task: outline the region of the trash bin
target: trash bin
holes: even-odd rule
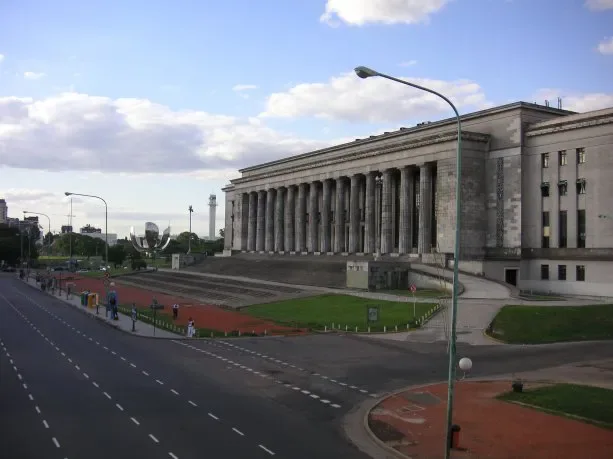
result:
[[[87,299],[87,306],[90,308],[94,308],[95,306],[95,300],[96,294],[92,293],[89,293]]]
[[[82,292],[81,293],[81,299],[80,304],[83,306],[87,306],[88,291],[84,291]]]
[[[450,436],[449,441],[449,445],[450,449],[458,449],[460,445],[460,434],[461,428],[459,425],[453,424],[451,428]]]

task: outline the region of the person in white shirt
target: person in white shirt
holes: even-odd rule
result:
[[[190,338],[194,336],[195,330],[195,324],[194,320],[190,317],[188,321],[187,333],[187,337]]]

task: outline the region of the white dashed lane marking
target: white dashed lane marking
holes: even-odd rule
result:
[[[74,327],[50,312],[48,309],[40,305],[30,298],[18,292],[36,306],[46,312],[71,329],[83,337],[87,337],[86,333],[82,333]],[[13,305],[7,302],[11,307],[47,341],[50,345],[55,346],[55,343],[52,342]],[[271,455],[275,455],[274,451],[259,443],[257,447]],[[99,341],[94,342],[113,355],[118,356],[116,352],[103,345]],[[246,437],[245,433],[232,426],[232,431],[241,436]],[[134,417],[129,418],[136,426],[140,426],[140,422]],[[217,421],[221,419],[214,414],[209,412],[208,416]],[[168,455],[173,459],[180,459],[173,453],[168,451]],[[155,443],[159,443],[159,440],[151,434],[148,435]],[[188,399],[188,403],[194,407],[199,407],[196,403]],[[110,400],[112,400],[111,395],[104,391],[101,392]],[[173,389],[169,389],[174,395],[180,396],[179,392]],[[148,372],[141,370],[141,372],[144,376],[151,377]],[[164,382],[158,379],[154,380],[160,385],[164,385]],[[124,408],[117,403],[116,407],[123,412]],[[63,353],[62,355],[72,364],[72,360]],[[91,382],[97,388],[101,388],[97,382]],[[120,356],[122,361],[127,362],[126,357]],[[136,368],[136,364],[130,363],[131,368]],[[74,365],[77,370],[81,370],[78,365]],[[58,353],[63,351],[57,348]],[[335,406],[340,408],[340,404]],[[40,412],[37,406],[37,412]],[[90,337],[89,341],[93,341]],[[16,366],[14,371],[17,371]],[[90,377],[83,373],[88,378]]]
[[[356,385],[351,385],[345,382],[341,382],[326,375],[321,374],[317,372],[310,371],[292,363],[268,355],[222,340],[216,340],[207,339],[199,341],[221,349],[225,348],[243,352],[252,356],[260,358],[262,360],[277,364],[282,366],[294,368],[299,371],[308,373],[312,376],[317,377],[342,387],[351,389],[374,398],[378,397],[378,394],[371,392]]]
[[[262,378],[271,380],[276,383],[282,385],[287,388],[301,393],[309,397],[309,399],[320,401],[325,405],[336,409],[341,408],[341,405],[322,402],[323,398],[320,395],[314,394],[310,391],[288,383],[270,376],[267,374],[255,371],[251,368],[234,361],[226,359],[227,363],[243,370],[251,373]],[[189,348],[220,360],[225,359],[221,356],[216,354],[186,343],[180,342],[182,341],[171,340],[172,342]]]

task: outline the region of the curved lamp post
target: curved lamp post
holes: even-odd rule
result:
[[[450,439],[452,431],[452,421],[454,388],[456,368],[456,343],[458,288],[461,224],[460,220],[461,216],[461,173],[462,143],[461,120],[458,111],[452,102],[445,96],[431,89],[393,77],[389,75],[383,74],[364,66],[361,66],[354,69],[357,76],[363,79],[371,77],[380,77],[430,93],[439,97],[450,105],[455,114],[457,123],[457,142],[456,165],[456,203],[456,225],[454,251],[453,284],[450,342],[449,351],[448,380],[447,413],[446,420],[447,427],[446,431],[445,452],[445,459],[450,459]]]
[[[24,215],[29,214],[37,215],[46,217],[48,221],[48,233],[51,233],[50,226],[50,218],[47,214],[38,212],[27,211],[23,211]],[[48,252],[47,256],[51,254],[51,241],[52,243],[51,239],[48,244]],[[44,242],[44,236],[43,238],[43,244]]]

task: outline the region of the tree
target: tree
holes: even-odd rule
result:
[[[220,229],[219,230],[219,235],[222,239],[225,238],[225,230],[226,229],[222,228]]]
[[[116,267],[123,264],[126,259],[128,255],[123,245],[116,245],[112,247],[109,247],[108,254],[109,258],[109,262],[114,264],[115,268]]]
[[[17,264],[21,254],[21,236],[18,228],[10,227],[4,224],[0,224],[0,261],[4,261],[6,264],[13,265]]]

